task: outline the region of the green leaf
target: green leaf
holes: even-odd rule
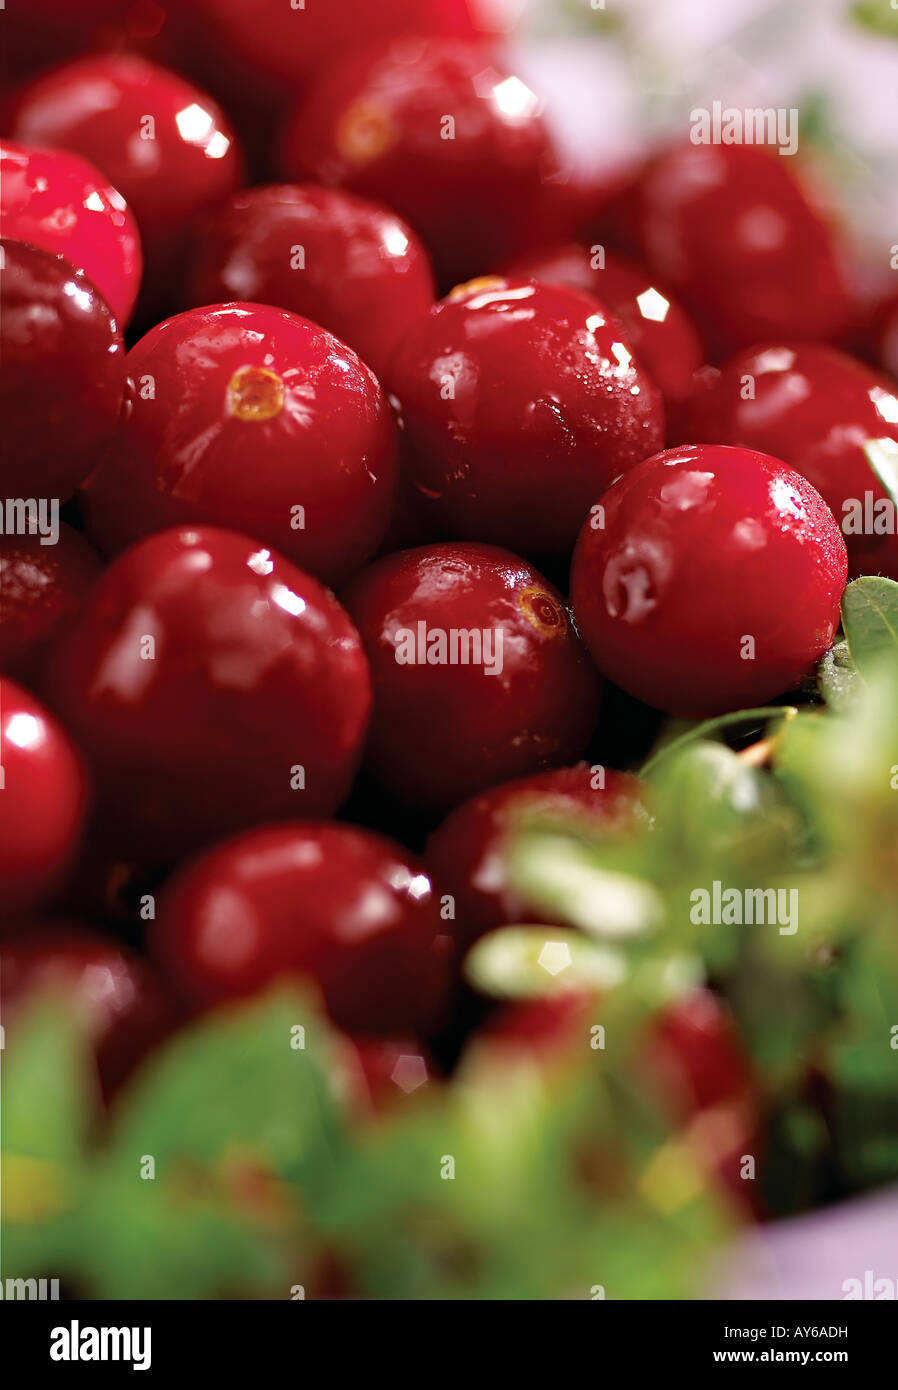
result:
[[[521,926],[502,928],[488,933],[473,945],[465,959],[464,970],[469,983],[483,994],[502,999],[536,998],[577,988],[607,990],[620,984],[627,975],[627,960],[619,950],[601,945],[579,932],[555,927]]]
[[[852,13],[856,22],[863,27],[875,33],[898,39],[898,10],[892,8],[887,0],[861,0],[853,8]]]
[[[898,582],[878,576],[865,576],[854,581],[846,587],[842,600],[842,622],[853,660],[861,673],[866,674],[884,656],[898,660]]]
[[[837,711],[845,710],[857,692],[858,672],[847,641],[843,640],[834,645],[822,659],[818,667],[817,680],[819,692],[830,707]]]
[[[550,911],[553,916],[597,937],[613,941],[646,935],[656,929],[663,917],[663,901],[652,885],[633,874],[611,868],[603,861],[602,848],[562,833],[536,830],[522,832],[513,839],[509,855],[510,876],[516,890],[525,900]]]
[[[894,506],[898,508],[898,441],[886,437],[878,439],[868,439],[864,445],[864,452],[873,471]]]
[[[753,724],[760,730],[771,720],[777,718],[790,719],[798,712],[795,706],[770,706],[732,712],[699,722],[675,739],[662,745],[644,764],[640,774],[644,777],[653,777],[662,761],[694,742],[708,739],[727,730],[745,725],[749,726],[744,732],[750,732]]]

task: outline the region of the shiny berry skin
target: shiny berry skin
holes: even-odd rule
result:
[[[154,327],[128,354],[127,365],[133,385],[115,443],[84,493],[87,531],[102,552],[113,553],[145,535],[172,525],[199,523],[243,529],[331,585],[344,581],[374,553],[390,521],[396,480],[395,426],[389,405],[375,377],[345,345],[319,326],[282,310],[259,304],[228,304],[187,311]]]
[[[467,37],[475,32],[468,0],[380,0],[373,6],[366,0],[329,0],[294,7],[279,0],[256,0],[250,9],[243,0],[200,0],[201,4],[219,24],[241,56],[289,82],[306,81],[325,65],[341,59],[348,49],[379,42],[404,32]]]
[[[577,821],[595,832],[622,833],[632,826],[638,816],[638,782],[632,777],[610,770],[594,768],[585,762],[492,787],[454,809],[427,841],[426,860],[443,892],[451,893],[455,901],[455,917],[451,927],[458,950],[463,953],[481,934],[502,925],[546,922],[544,911],[522,899],[511,885],[505,855],[515,827],[528,817],[564,819],[566,825]]]
[[[190,301],[199,305],[238,299],[273,304],[315,321],[353,348],[381,380],[385,380],[390,361],[410,322],[430,308],[436,295],[427,253],[413,230],[389,210],[338,190],[312,185],[274,185],[238,193],[216,213],[200,241],[197,266],[190,292]]]
[[[8,444],[0,458],[0,485],[4,497],[45,497],[65,501],[95,466],[97,455],[115,431],[125,386],[125,352],[122,338],[108,305],[89,279],[60,255],[3,238],[0,274],[0,411]]]
[[[845,329],[851,312],[832,234],[794,176],[790,159],[752,145],[697,145],[683,142],[664,149],[650,159],[624,201],[623,220],[625,232],[643,263],[683,302],[716,357],[766,338],[798,333],[810,339],[832,339]]]
[[[44,544],[40,533],[0,536],[0,671],[26,681],[36,674],[51,637],[75,612],[102,568],[100,559],[79,533],[61,522],[56,543]]]
[[[333,1021],[349,1031],[383,1036],[430,1027],[441,1013],[446,989],[445,943],[438,900],[428,875],[397,845],[376,834],[344,824],[318,822],[258,828],[215,847],[177,873],[164,890],[152,938],[154,956],[189,1004],[211,1006],[222,999],[254,993],[282,974],[306,974],[319,985]]]
[[[165,861],[220,836],[263,821],[330,814],[348,793],[360,754],[371,698],[367,665],[358,636],[340,605],[316,580],[250,538],[210,527],[164,531],[140,543],[109,566],[53,651],[48,684],[67,723],[96,770],[102,803],[124,852],[145,861]]]
[[[356,578],[341,595],[359,630],[369,658],[374,686],[374,711],[366,752],[367,764],[383,784],[412,805],[443,810],[497,782],[567,763],[581,754],[595,725],[600,687],[558,592],[526,561],[492,546],[438,543],[382,558]]]
[[[498,70],[491,54],[480,45],[408,39],[335,62],[318,81],[287,126],[284,161],[286,177],[337,185],[393,208],[417,230],[432,255],[439,282],[446,287],[500,264],[529,244],[534,218],[538,215],[546,181],[558,178],[556,153],[541,114],[541,103],[520,78]],[[447,137],[448,120],[454,121],[452,138]]]
[[[66,732],[34,697],[6,677],[0,677],[0,904],[0,920],[32,908],[52,895],[77,847],[86,809],[86,781],[81,761]]]
[[[566,243],[520,259],[507,272],[512,278],[531,278],[547,284],[567,285],[593,295],[601,301],[618,321],[636,357],[662,392],[667,412],[678,409],[691,390],[693,373],[703,364],[704,356],[701,340],[682,307],[656,283],[652,275],[634,263],[611,252],[604,252],[604,266],[593,266],[592,249],[576,243]]]
[[[43,74],[26,87],[17,102],[13,130],[14,138],[26,144],[65,149],[92,161],[126,200],[138,224],[149,275],[171,270],[171,256],[183,247],[189,222],[235,190],[241,177],[241,158],[234,132],[215,101],[180,75],[130,54],[102,53],[83,58]]]
[[[807,481],[779,460],[750,450],[690,444],[648,458],[617,481],[600,500],[601,511],[585,523],[573,557],[570,595],[579,629],[599,669],[629,693],[668,713],[688,717],[708,716],[762,703],[793,688],[830,646],[836,633],[847,568],[845,545],[838,526],[819,494]]]
[[[0,966],[2,970],[4,1019],[7,1029],[18,1011],[40,993],[61,993],[83,1017],[93,1046],[104,1095],[108,1097],[173,1024],[175,1016],[161,985],[150,965],[116,940],[77,923],[49,920],[20,924],[4,933],[0,945]]]
[[[108,304],[119,326],[126,326],[137,296],[143,267],[137,224],[122,194],[89,161],[68,152],[33,148],[5,141],[0,152],[0,235],[22,241],[63,256],[91,280]]]
[[[898,542],[893,509],[886,504],[887,494],[865,451],[876,440],[883,441],[884,458],[898,464],[898,385],[844,353],[821,344],[774,342],[735,354],[718,370],[709,369],[698,376],[687,427],[691,438],[754,449],[779,457],[813,483],[842,527],[852,575],[881,572],[898,579]],[[883,502],[884,522],[876,520],[875,505]],[[873,526],[891,525],[891,532],[874,533]],[[745,400],[750,381],[754,398]],[[864,517],[866,497],[871,503]]]
[[[500,544],[530,555],[569,553],[590,506],[615,477],[663,445],[664,421],[660,392],[634,358],[619,325],[594,297],[568,287],[489,277],[457,288],[410,328],[393,364],[391,387],[401,403],[408,449],[408,475],[443,533]]]

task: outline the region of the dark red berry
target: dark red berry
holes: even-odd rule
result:
[[[179,872],[165,889],[153,935],[154,954],[189,1003],[200,1006],[255,992],[283,974],[306,974],[320,987],[333,1020],[348,1031],[385,1036],[428,1028],[438,1020],[444,1002],[448,978],[440,908],[430,877],[398,846],[378,835],[346,824],[315,823],[259,828],[218,846]]]
[[[894,380],[898,381],[898,295],[890,299],[880,314],[878,326],[878,355],[882,366]]]
[[[273,304],[315,321],[346,342],[381,379],[386,381],[390,361],[411,322],[430,307],[436,297],[427,253],[413,230],[389,210],[338,190],[310,185],[275,185],[237,193],[211,220],[198,250],[198,261],[190,293],[191,302],[202,305],[235,299]]]
[[[898,474],[898,386],[863,363],[822,344],[772,342],[734,355],[718,370],[709,369],[698,378],[686,429],[692,438],[759,450],[782,459],[815,485],[843,529],[852,574],[883,572],[898,579],[898,543],[895,508],[873,466],[874,458]]]
[[[318,582],[275,553],[242,535],[208,528],[166,531],[137,545],[108,568],[54,650],[49,683],[63,715],[96,769],[104,807],[123,850],[143,860],[172,858],[213,838],[263,821],[330,814],[348,792],[359,757],[371,701],[368,668],[358,635],[340,605]]]
[[[231,304],[191,310],[154,327],[131,351],[126,362],[133,385],[114,447],[90,481],[84,498],[88,533],[102,551],[111,553],[154,531],[186,522],[239,528],[278,550],[331,585],[345,580],[374,553],[390,520],[396,481],[395,427],[388,402],[374,376],[351,350],[318,325],[281,310],[259,304]]]
[[[47,544],[39,533],[3,536],[0,540],[0,671],[20,679],[30,679],[37,673],[50,639],[75,612],[102,568],[99,558],[79,533],[62,522],[56,539]]]
[[[684,310],[643,267],[603,248],[591,248],[575,243],[565,243],[517,260],[507,273],[513,278],[531,278],[547,284],[567,285],[593,295],[607,307],[620,324],[629,346],[664,396],[667,414],[679,409],[691,390],[693,373],[701,366],[704,356],[701,341]]]
[[[252,9],[242,0],[200,0],[201,4],[218,23],[241,57],[288,81],[307,80],[327,64],[344,57],[347,51],[406,32],[466,37],[476,32],[468,0],[379,0],[373,5],[367,0],[344,0],[291,5],[283,0],[255,0]]]
[[[664,711],[689,718],[711,715],[761,703],[791,689],[831,645],[839,624],[839,608],[847,570],[845,545],[837,523],[814,487],[780,460],[750,450],[692,444],[658,454],[631,469],[610,488],[582,530],[573,558],[571,596],[577,624],[599,669],[628,692]]]
[[[22,925],[4,933],[0,947],[0,967],[2,971],[4,1020],[7,1030],[21,1008],[40,994],[62,994],[82,1016],[94,1049],[104,1094],[109,1097],[153,1045],[159,1042],[175,1019],[160,982],[149,965],[120,943],[80,924],[50,920]]]
[[[5,238],[0,245],[0,405],[6,442],[0,461],[0,485],[4,497],[67,499],[95,465],[99,452],[115,431],[125,384],[125,354],[123,342],[110,308],[87,277],[61,256]]]
[[[596,720],[599,687],[560,595],[536,570],[515,555],[492,547],[470,544],[441,544],[407,551],[381,559],[355,579],[343,596],[368,652],[374,686],[374,711],[367,749],[368,765],[385,785],[412,804],[443,810],[497,782],[567,763],[582,753]]]
[[[358,1036],[346,1039],[347,1062],[350,1069],[352,1108],[356,1117],[363,1120],[390,1112],[407,1097],[432,1090],[443,1080],[440,1072],[426,1048],[415,1038],[382,1038]]]
[[[122,194],[114,188],[107,178],[85,159],[67,152],[34,148],[5,141],[0,152],[0,208],[3,237],[29,243],[66,258],[77,269],[83,271],[103,296],[120,326],[127,324],[139,289],[142,266],[140,242],[136,223]]]
[[[664,428],[661,393],[636,361],[619,325],[595,298],[572,288],[489,277],[459,287],[410,328],[394,362],[391,385],[401,403],[408,450],[408,474],[443,533],[503,544],[529,555],[569,552],[590,506],[615,477],[662,445]]]
[[[49,897],[58,884],[79,842],[86,806],[86,783],[81,761],[64,730],[36,699],[6,677],[0,677],[0,920],[28,910]]]
[[[393,208],[420,233],[433,257],[439,282],[444,286],[494,267],[530,244],[546,182],[558,178],[556,155],[541,113],[542,103],[519,76],[500,70],[482,45],[409,39],[340,59],[325,71],[289,123],[284,149],[287,177],[337,185]]]
[[[646,266],[678,296],[695,319],[711,351],[720,355],[767,338],[799,333],[806,338],[831,339],[844,330],[851,312],[832,234],[793,174],[790,159],[758,146],[743,144],[703,145],[683,142],[664,149],[650,159],[623,202],[622,217],[625,234]]]
[[[453,810],[428,841],[426,858],[442,890],[453,895],[455,912],[452,928],[458,950],[463,953],[482,933],[505,924],[546,922],[544,911],[523,899],[511,884],[506,856],[512,835],[520,825],[535,817],[538,822],[561,818],[565,824],[581,823],[592,832],[618,833],[631,827],[638,815],[638,781],[624,774],[582,763],[493,787]]]
[[[149,279],[176,273],[176,256],[183,252],[190,222],[233,191],[241,177],[241,158],[234,131],[216,103],[202,91],[176,73],[129,53],[98,53],[38,76],[20,95],[12,134],[23,143],[69,150],[93,162],[125,198],[138,223]]]

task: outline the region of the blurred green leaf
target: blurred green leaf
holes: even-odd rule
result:
[[[842,600],[842,622],[852,657],[861,674],[866,674],[885,655],[898,661],[898,585],[895,581],[877,576],[866,576],[850,583],[845,589]]]

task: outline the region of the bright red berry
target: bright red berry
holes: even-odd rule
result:
[[[571,596],[577,624],[599,669],[628,692],[663,711],[688,717],[711,715],[761,703],[793,688],[830,646],[837,630],[847,566],[844,539],[831,513],[812,485],[780,460],[750,450],[692,444],[657,454],[633,468],[610,488],[582,530],[572,561]]]
[[[518,557],[494,547],[470,544],[442,544],[406,551],[381,559],[357,577],[342,595],[362,637],[371,666],[374,685],[374,712],[367,747],[367,763],[383,784],[414,805],[442,810],[497,782],[567,763],[581,754],[596,722],[599,686],[560,595],[537,571]]]
[[[898,388],[893,382],[843,353],[821,344],[772,342],[736,354],[718,370],[709,369],[698,377],[686,429],[691,438],[758,450],[781,458],[815,485],[843,529],[852,574],[883,572],[898,579],[898,543],[895,508],[872,464],[876,458],[889,469],[898,467]]]
[[[327,69],[302,103],[286,130],[285,167],[288,177],[338,185],[393,208],[417,230],[432,254],[439,282],[445,286],[498,265],[531,243],[534,219],[539,216],[545,182],[558,178],[556,153],[541,114],[542,103],[519,76],[499,70],[483,45],[408,39],[339,60]]]
[[[638,785],[634,777],[584,763],[495,786],[453,810],[428,840],[426,858],[441,888],[454,897],[453,937],[462,953],[482,934],[498,926],[525,922],[538,923],[546,921],[544,910],[521,898],[510,882],[507,854],[514,831],[529,818],[581,823],[593,832],[619,833],[631,827],[638,815]]]
[[[159,1042],[175,1019],[160,982],[148,964],[118,942],[76,923],[49,921],[24,923],[4,933],[0,947],[0,966],[2,970],[4,1019],[7,1029],[21,1008],[40,993],[62,993],[83,1017],[94,1049],[104,1095],[109,1096],[153,1045]]]
[[[88,533],[103,552],[113,552],[154,531],[187,522],[238,528],[274,547],[330,585],[344,581],[374,553],[390,521],[396,480],[395,428],[390,407],[376,379],[353,352],[324,329],[293,314],[260,304],[231,304],[191,310],[154,327],[131,351],[126,362],[133,384],[114,446],[86,488],[85,510]]]
[[[29,243],[66,258],[76,269],[81,270],[103,295],[120,327],[127,324],[139,290],[142,265],[140,242],[136,222],[122,194],[89,161],[68,152],[34,148],[5,141],[0,152],[0,231],[3,237]]]
[[[401,403],[408,450],[408,473],[429,513],[445,533],[506,545],[527,555],[569,552],[591,504],[615,477],[661,446],[665,429],[660,392],[636,360],[619,325],[595,298],[572,288],[489,277],[459,287],[410,328],[394,362],[391,385]]]
[[[680,143],[662,150],[650,159],[622,202],[623,231],[642,261],[683,301],[716,356],[767,338],[798,332],[806,338],[832,339],[844,329],[851,312],[832,234],[792,172],[788,158],[748,144],[710,145]]]
[[[240,54],[266,70],[293,83],[312,76],[351,50],[406,32],[466,37],[476,32],[469,0],[379,0],[374,6],[367,0],[342,0],[291,5],[279,0],[256,0],[253,10],[248,9],[245,0],[200,0]]]
[[[46,900],[58,884],[79,842],[86,806],[86,783],[81,761],[64,730],[34,697],[5,677],[0,677],[0,919],[16,915]]]
[[[115,431],[125,385],[125,354],[123,341],[110,309],[87,276],[63,257],[20,242],[3,239],[0,267],[0,406],[7,442],[0,461],[0,484],[4,497],[67,499],[95,465],[99,453]]]
[[[439,903],[428,875],[397,845],[371,832],[333,822],[263,827],[221,844],[179,872],[166,888],[153,934],[153,952],[189,1003],[201,1006],[255,992],[282,974],[307,974],[321,989],[333,1020],[348,1031],[385,1036],[432,1027],[442,1010],[447,986],[446,955]]]
[[[322,325],[355,350],[380,379],[386,380],[390,361],[411,322],[430,307],[436,295],[427,253],[413,230],[391,211],[338,190],[310,185],[274,185],[240,192],[215,213],[201,242],[189,299],[197,305],[236,300],[275,304]]]
[[[517,260],[507,273],[514,279],[531,278],[548,284],[567,285],[595,296],[607,307],[620,324],[629,346],[664,396],[667,415],[679,409],[691,390],[693,374],[705,360],[701,341],[684,310],[648,271],[619,255],[601,248],[601,258],[592,249],[577,243],[565,243]]]
[[[357,633],[340,605],[318,582],[275,553],[239,534],[208,528],[169,530],[140,543],[108,568],[54,650],[49,685],[66,720],[96,769],[105,812],[122,849],[142,860],[167,860],[222,835],[262,821],[330,814],[348,793],[359,757],[371,701],[368,668]]]
[[[78,532],[62,522],[55,541],[34,532],[24,535],[6,535],[0,538],[0,670],[19,679],[33,678],[38,671],[50,639],[75,612],[102,568],[99,558]]]
[[[190,222],[233,191],[241,178],[241,157],[233,129],[214,100],[178,74],[128,53],[101,53],[77,60],[38,77],[23,91],[16,108],[13,135],[23,143],[69,150],[93,162],[126,200],[139,226],[149,279],[172,276],[177,272],[177,257],[183,253]]]

